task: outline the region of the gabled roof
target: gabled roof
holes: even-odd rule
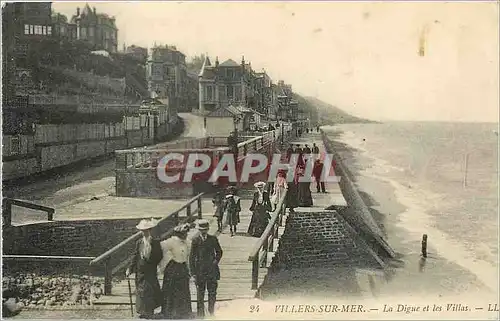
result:
[[[209,69],[211,69],[211,63],[208,56],[209,55],[205,56],[205,59],[199,74],[198,76],[201,77],[209,77],[208,72],[205,72]]]
[[[239,64],[234,61],[235,60],[229,59],[225,61],[218,66],[223,67],[239,67]]]
[[[222,107],[215,110],[206,115],[206,117],[232,117],[241,115],[242,113],[239,109],[235,107],[230,105],[231,106]]]

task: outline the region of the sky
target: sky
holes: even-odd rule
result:
[[[239,62],[243,54],[257,72],[264,68],[274,81],[281,79],[293,85],[293,90],[303,95],[316,97],[357,116],[377,120],[499,122],[499,15],[498,4],[491,2],[393,2],[389,3],[375,2],[178,2],[167,2],[88,2],[91,7],[116,17],[120,50],[123,45],[151,46],[155,43],[174,45],[189,57],[203,53],[208,54],[213,60],[217,55],[221,62],[229,58]],[[53,10],[71,17],[78,7],[83,8],[86,2],[53,2]]]

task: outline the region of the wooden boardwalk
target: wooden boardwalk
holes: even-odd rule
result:
[[[238,194],[242,199],[241,203],[242,209],[240,216],[241,221],[236,235],[231,238],[228,226],[221,234],[216,233],[217,224],[211,213],[214,208],[206,205],[209,201],[206,197],[203,201],[203,217],[211,220],[210,234],[217,235],[223,250],[223,256],[220,264],[221,278],[219,282],[217,298],[217,302],[239,299],[249,299],[255,297],[256,291],[251,289],[252,273],[252,262],[248,261],[250,252],[259,239],[246,234],[251,217],[250,208],[253,190],[243,190]],[[347,206],[337,183],[328,183],[327,188],[328,193],[316,193],[315,183],[311,183],[311,188],[314,204],[311,208],[298,208],[304,211],[318,211],[333,205],[340,206]],[[112,294],[98,299],[93,304],[129,304],[128,284],[127,279],[113,285]],[[322,152],[324,148],[320,134],[305,134],[302,138],[294,140],[294,144],[309,144],[316,143]],[[262,284],[267,272],[267,267],[261,267],[259,271],[258,285]],[[194,309],[196,300],[196,288],[193,281],[190,282],[191,296]],[[274,252],[268,252],[268,267],[278,245],[278,240],[274,240]],[[135,296],[134,275],[129,278],[131,284],[133,300],[135,303]],[[278,236],[282,235],[285,226],[279,228]],[[197,231],[193,229],[188,237],[192,238]],[[163,276],[159,274],[160,284],[162,283]],[[208,299],[206,294],[205,301]]]
[[[313,182],[311,185],[311,189],[313,200],[313,207],[300,207],[296,210],[305,211],[310,211],[312,212],[332,206],[332,205],[346,208],[347,204],[338,183],[326,183],[326,189],[327,193],[316,193],[316,183]],[[320,133],[311,133],[302,135],[302,137],[294,139],[289,143],[295,145],[300,144],[302,148],[304,148],[304,144],[308,144],[309,147],[312,148],[314,142],[318,147],[321,154],[326,152]]]
[[[219,241],[223,249],[223,256],[220,263],[221,279],[219,282],[217,300],[222,301],[252,298],[255,296],[255,290],[251,290],[251,262],[248,262],[248,253],[258,239],[254,237],[251,237],[246,234],[251,218],[251,213],[249,209],[251,202],[248,197],[242,196],[246,198],[241,200],[242,211],[240,215],[241,222],[238,226],[238,230],[236,235],[231,237],[228,226],[221,234],[216,232],[217,225],[215,219],[208,217],[210,213],[209,207],[205,207],[204,216],[212,220],[209,234],[218,235]],[[113,291],[112,295],[101,297],[93,303],[97,304],[129,304],[128,283],[126,279],[113,286]],[[192,302],[196,302],[196,287],[192,280],[190,283]],[[133,295],[133,300],[135,303],[135,295],[134,274],[129,277]],[[262,267],[260,275],[261,283],[267,273],[267,269]],[[188,238],[191,238],[198,233],[196,230],[191,230]],[[159,275],[160,285],[163,279],[163,275]],[[207,300],[207,293],[205,299]]]

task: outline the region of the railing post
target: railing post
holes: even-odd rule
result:
[[[190,203],[186,208],[186,215],[189,219],[192,215],[191,210],[191,207],[192,203]]]
[[[259,266],[259,260],[258,255],[252,262],[252,290],[256,290],[258,288],[258,284]]]
[[[269,236],[267,236],[262,247],[264,251],[264,258],[263,258],[261,267],[266,267],[267,263],[268,250],[269,246]]]
[[[51,210],[47,212],[48,220],[49,221],[53,221],[53,216],[55,211],[56,210],[52,209]]]
[[[119,153],[115,152],[115,163],[116,169],[123,170],[125,170],[127,166],[126,154],[124,153]]]
[[[3,225],[7,227],[9,227],[11,226],[12,218],[12,204],[9,199],[4,199],[3,204]]]
[[[198,213],[198,219],[202,219],[202,203],[201,196],[197,199]]]
[[[110,265],[110,259],[107,259],[104,263],[104,295],[111,295],[112,289],[112,269]]]

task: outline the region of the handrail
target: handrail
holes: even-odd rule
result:
[[[104,295],[110,295],[112,290],[112,280],[113,276],[124,269],[131,261],[131,253],[125,254],[125,257],[120,258],[119,262],[112,262],[112,259],[116,253],[123,255],[122,250],[130,250],[135,241],[141,237],[141,232],[137,232],[99,256],[89,262],[89,266],[94,266],[98,264],[104,264]],[[179,213],[184,210],[186,210],[186,219],[181,222],[183,223],[190,222],[194,217],[201,219],[202,217],[202,205],[201,198],[205,193],[201,193],[186,202],[183,206],[159,220],[158,226],[160,226],[170,218],[175,218],[175,224],[181,223],[179,220]],[[173,229],[173,227],[165,231],[161,231],[161,237],[163,238],[168,236]],[[197,204],[196,212],[193,212],[191,206],[195,201]]]
[[[2,255],[2,259],[5,260],[17,260],[15,261],[21,260],[30,261],[51,260],[55,260],[60,261],[64,260],[75,261],[81,260],[84,261],[88,261],[96,258],[94,257],[90,257],[68,256],[51,256],[29,255]]]
[[[258,289],[258,285],[259,269],[266,266],[268,252],[274,250],[274,239],[278,238],[278,230],[279,226],[282,226],[283,220],[282,220],[285,209],[286,191],[285,194],[280,200],[266,228],[261,236],[252,249],[248,258],[248,261],[252,262],[252,283],[251,287],[254,291]],[[264,249],[262,260],[260,257],[261,249]]]
[[[141,236],[141,232],[139,231],[134,234],[105,252],[91,261],[89,265],[95,265],[100,263],[111,256],[114,253],[132,241],[134,241]],[[172,212],[158,221],[158,225],[172,216],[191,206],[191,204],[198,200],[199,198],[203,196],[203,193],[200,193],[186,202],[183,206],[176,210]]]
[[[2,214],[5,226],[10,226],[12,222],[12,206],[17,206],[47,212],[47,221],[52,221],[55,210],[54,208],[48,207],[41,205],[33,203],[15,199],[4,197],[3,200],[3,209]]]
[[[255,244],[251,251],[249,256],[248,261],[252,261],[258,258],[260,251],[264,244],[266,239],[268,238],[276,221],[278,218],[281,211],[281,208],[284,203],[286,196],[286,192],[283,198],[280,200],[276,209],[272,215],[270,220],[266,228],[261,236]]]

